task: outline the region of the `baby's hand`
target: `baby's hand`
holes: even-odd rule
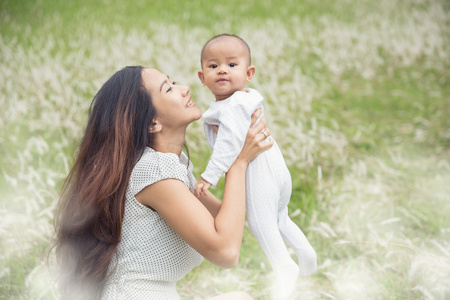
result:
[[[194,187],[196,197],[199,197],[201,192],[204,195],[206,195],[206,191],[208,190],[211,185],[210,183],[206,181],[202,178],[200,178],[200,180],[196,183],[195,188]]]

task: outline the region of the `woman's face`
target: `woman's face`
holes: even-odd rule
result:
[[[186,127],[192,122],[201,118],[202,113],[195,103],[191,101],[191,97],[189,93],[189,87],[185,86],[175,85],[175,82],[166,75],[155,69],[142,69],[142,76],[144,85],[151,94],[153,104],[156,108],[157,114],[156,120],[161,124],[164,129]]]

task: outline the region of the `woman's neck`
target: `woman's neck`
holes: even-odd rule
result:
[[[182,150],[185,140],[185,131],[176,133],[172,131],[167,130],[163,130],[155,134],[155,139],[153,145],[150,147],[159,152],[166,153],[173,153],[179,156],[181,155]]]

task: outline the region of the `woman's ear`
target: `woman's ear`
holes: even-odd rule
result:
[[[249,82],[251,81],[256,71],[256,70],[255,66],[249,66],[247,70],[247,77],[246,81]]]
[[[162,129],[162,125],[155,121],[153,121],[148,130],[149,133],[153,133],[160,132]]]

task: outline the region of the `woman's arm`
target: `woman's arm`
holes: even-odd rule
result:
[[[180,180],[172,179],[163,180],[148,186],[136,195],[136,199],[143,204],[152,207],[162,216],[171,228],[199,253],[211,262],[221,267],[228,268],[234,267],[238,261],[245,220],[245,173],[248,163],[259,154],[272,146],[274,142],[262,143],[265,138],[264,134],[258,134],[265,126],[265,122],[261,122],[254,128],[250,129],[243,149],[240,154],[227,173],[225,179],[225,188],[222,204],[209,193],[199,201]],[[271,133],[266,128],[266,133]]]

